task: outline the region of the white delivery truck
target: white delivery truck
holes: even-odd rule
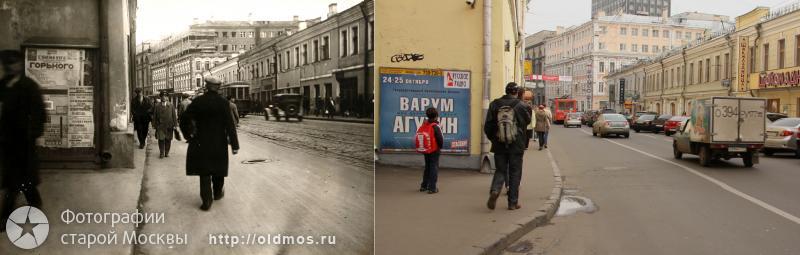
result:
[[[699,155],[701,165],[708,166],[715,159],[742,158],[746,167],[751,167],[758,162],[758,152],[763,146],[765,142],[766,116],[766,100],[762,98],[710,97],[712,98],[692,100],[689,106],[691,110],[691,117],[683,123],[673,141],[674,158],[680,159],[684,153]]]

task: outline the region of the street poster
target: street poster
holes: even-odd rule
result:
[[[93,147],[94,141],[93,103],[93,87],[69,87],[69,94],[69,146],[74,148],[77,147]]]
[[[85,85],[84,65],[86,54],[85,49],[28,48],[25,51],[25,66],[26,76],[38,83],[41,87],[47,116],[44,126],[44,147],[61,148],[94,147],[94,136],[93,87]]]
[[[426,119],[425,112],[426,108],[435,107],[439,113],[439,123],[444,139],[442,153],[457,154],[468,154],[470,145],[470,95],[471,73],[467,71],[428,69],[380,68],[380,104],[379,125],[380,151],[385,152],[415,152],[415,146],[414,137],[418,127],[422,125]]]

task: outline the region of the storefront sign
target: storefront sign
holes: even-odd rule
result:
[[[785,71],[771,72],[759,74],[758,83],[756,88],[750,87],[756,89],[774,88],[785,87],[796,87],[800,82],[800,70],[787,70]]]
[[[471,73],[467,71],[456,71],[433,69],[380,68],[380,112],[379,116],[380,132],[380,149],[384,152],[415,152],[414,136],[418,127],[426,120],[425,109],[433,107],[439,111],[439,124],[444,137],[442,153],[465,154],[469,153],[470,133],[470,95]]]
[[[526,80],[533,81],[537,80],[546,81],[572,81],[572,76],[567,76],[547,75],[527,75],[529,76],[525,76]]]
[[[87,86],[84,81],[84,69],[85,51],[80,49],[27,48],[25,52],[25,67],[26,75],[41,86],[47,117],[44,127],[44,147],[61,148],[94,147],[94,136],[93,87]]]
[[[748,73],[747,69],[748,41],[748,37],[740,37],[739,42],[739,61],[738,84],[739,91],[746,91],[747,87],[747,77]]]

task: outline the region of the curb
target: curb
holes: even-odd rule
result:
[[[563,193],[564,179],[549,150],[546,151],[550,160],[553,171],[554,186],[548,199],[534,214],[521,219],[498,233],[493,233],[477,244],[472,246],[475,254],[486,255],[493,255],[502,254],[503,250],[523,236],[538,227],[548,223],[554,216],[560,204],[560,200]]]

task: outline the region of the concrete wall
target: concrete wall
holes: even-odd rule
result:
[[[73,0],[53,1],[31,0],[5,0],[0,5],[0,27],[0,45],[0,49],[19,49],[21,44],[27,39],[34,37],[67,38],[85,39],[94,44],[99,44],[99,30],[98,1],[88,0]],[[82,24],[77,26],[74,24]]]

